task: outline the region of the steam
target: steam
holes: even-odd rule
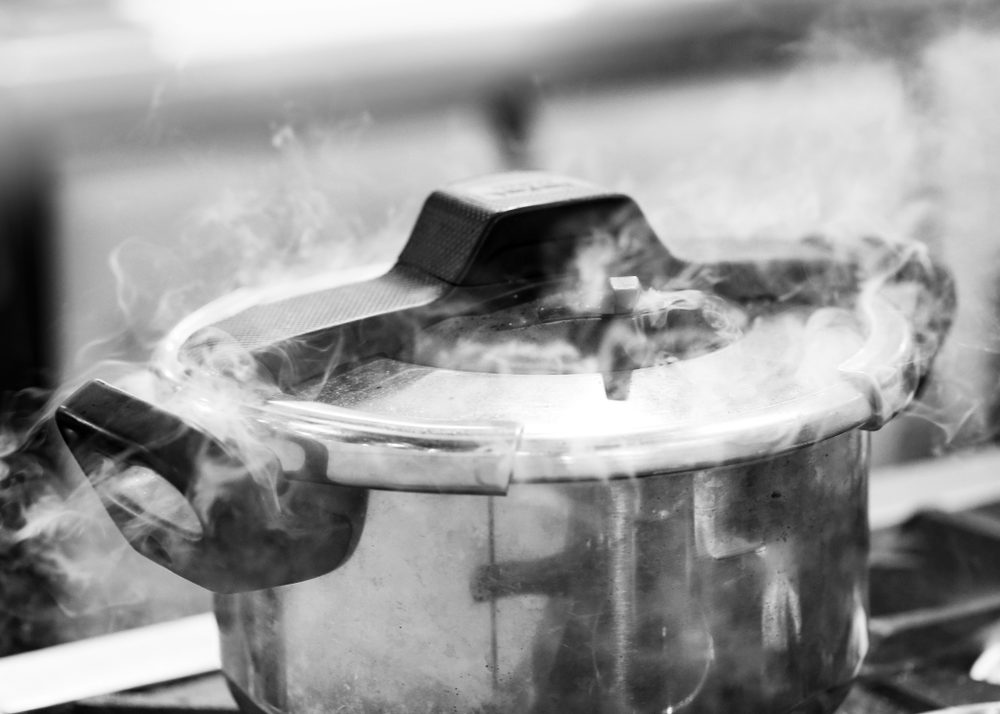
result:
[[[330,163],[342,160],[343,149],[331,145],[331,139],[324,132],[301,132],[290,124],[276,130],[272,142],[281,159],[278,175],[263,174],[241,186],[224,188],[188,217],[176,241],[168,245],[148,243],[138,236],[124,240],[109,258],[115,280],[119,307],[128,335],[149,350],[179,321],[210,301],[235,290],[305,277],[341,266],[366,264],[391,259],[405,229],[394,216],[372,227],[361,222],[356,212],[337,207],[335,200],[344,193],[342,171],[331,170]],[[358,128],[343,127],[344,133],[358,135]]]
[[[914,190],[909,175],[923,129],[911,121],[905,92],[892,63],[879,61],[865,67],[807,68],[789,76],[776,93],[787,102],[804,97],[795,117],[812,123],[789,139],[786,124],[741,127],[737,143],[685,141],[697,146],[655,180],[633,177],[635,194],[670,245],[729,238],[751,243],[766,236],[793,244],[805,236],[824,235],[842,255],[871,256],[863,271],[918,328],[919,361],[937,350],[945,298],[926,293],[923,277],[933,278],[915,227],[940,208]],[[695,409],[723,411],[728,401],[753,396],[780,379],[818,389],[838,378],[837,367],[859,349],[867,334],[852,305],[827,305],[807,314],[793,309],[770,320],[764,308],[713,295],[710,275],[694,290],[679,276],[677,284],[643,285],[627,318],[603,310],[611,279],[634,275],[616,261],[625,236],[590,243],[576,257],[574,268],[581,288],[566,319],[542,321],[542,327],[496,332],[488,320],[439,325],[417,339],[417,359],[442,367],[486,372],[563,374],[626,371],[625,365],[667,366],[739,345],[755,334],[767,337],[768,352],[749,353],[744,381],[722,373],[695,391]],[[111,264],[131,344],[149,350],[178,321],[212,299],[233,290],[296,279],[334,266],[385,259],[394,255],[407,225],[391,216],[383,234],[365,235],[330,203],[322,182],[311,172],[298,131],[287,126],[276,133],[273,142],[288,164],[282,181],[256,188],[230,190],[191,221],[174,248],[131,239],[112,255]],[[24,488],[13,516],[4,510],[0,556],[11,553],[34,569],[43,583],[66,614],[113,612],[149,597],[149,591],[114,590],[116,567],[130,555],[91,494],[78,480],[61,488],[56,466],[30,454],[42,431],[36,427],[0,431],[0,494]],[[180,381],[169,382],[141,368],[115,374],[115,384],[215,436],[243,462],[280,525],[294,527],[297,515],[276,486],[281,470],[298,470],[306,456],[292,448],[278,454],[266,428],[246,415],[245,405],[263,402],[275,390],[250,352],[221,338],[197,357]],[[159,518],[192,540],[238,476],[225,462],[206,457],[199,463],[203,478],[186,503],[139,466],[108,465],[97,484],[114,478],[124,503],[134,488],[153,507],[133,510],[130,535],[139,538]],[[959,383],[960,368],[943,359],[915,412],[940,423],[949,444],[970,431],[983,441],[993,428],[978,404],[981,385]],[[778,579],[770,585],[767,635],[778,645],[801,625],[795,583]],[[839,101],[814,92],[816,84],[835,85],[842,79],[852,80],[834,93],[863,108],[868,98],[889,112],[848,117],[858,141],[844,148],[831,115]],[[560,330],[581,317],[605,325],[598,342],[584,349]],[[908,246],[897,254],[856,240],[868,234],[884,235]],[[793,146],[786,165],[771,160],[771,150],[789,141]],[[519,308],[543,316],[553,306],[541,303]],[[794,305],[796,294],[781,294],[778,308]],[[738,388],[722,395],[714,388],[724,381]],[[789,444],[792,434],[776,434],[776,446]],[[717,117],[709,130],[733,128]],[[760,144],[745,140],[746,133],[763,134]],[[968,235],[984,230],[984,222],[970,226]]]
[[[995,403],[998,324],[996,320],[996,195],[1000,180],[995,160],[1000,144],[995,118],[1000,96],[991,73],[1000,56],[996,28],[970,8],[965,18],[944,8],[914,15],[909,25],[867,22],[863,4],[829,12],[828,22],[796,50],[798,62],[777,76],[727,78],[712,86],[685,84],[642,99],[623,94],[591,109],[601,126],[588,126],[557,114],[542,127],[549,165],[573,173],[598,177],[620,161],[633,169],[619,184],[645,208],[657,232],[673,245],[713,259],[726,257],[712,249],[723,239],[750,246],[761,239],[797,240],[806,235],[820,235],[838,245],[868,235],[924,246],[956,275],[959,308],[952,332],[906,423],[928,420],[923,441],[929,450],[910,457],[981,447],[995,440],[998,423]],[[661,162],[642,162],[651,137],[656,137]],[[600,130],[627,114],[632,131]],[[589,143],[605,161],[581,154],[576,148]]]
[[[45,395],[35,393],[32,409],[22,403],[4,410],[5,420],[0,427],[0,588],[0,655],[142,624],[149,621],[151,611],[159,618],[176,617],[205,607],[204,597],[181,587],[128,549],[91,489],[74,478],[57,435],[45,425]]]
[[[203,209],[190,215],[173,245],[153,244],[138,237],[126,238],[108,258],[124,329],[84,348],[76,360],[86,369],[52,394],[39,390],[4,396],[0,414],[0,655],[204,610],[209,606],[207,594],[147,561],[129,548],[49,423],[54,409],[87,378],[106,378],[238,444],[255,478],[273,494],[274,458],[259,456],[259,431],[236,413],[236,405],[246,403],[257,382],[248,375],[252,360],[246,351],[218,349],[208,357],[207,370],[186,383],[168,388],[148,371],[145,362],[151,350],[178,321],[208,301],[232,290],[329,270],[333,266],[374,260],[393,248],[394,238],[361,233],[355,215],[340,215],[331,202],[331,183],[343,180],[328,167],[340,149],[325,135],[302,135],[290,125],[277,129],[273,143],[282,165],[278,176],[263,174],[206,199]],[[107,463],[91,479],[99,488],[113,477],[121,505],[140,493],[148,510],[134,510],[129,535],[140,538],[166,520],[195,537],[200,526],[196,513],[205,518],[232,475],[210,459],[204,460],[210,486],[193,493],[193,504],[140,468]],[[338,127],[338,141],[364,128]],[[394,237],[399,231],[390,219],[382,229]],[[117,355],[140,358],[138,363],[115,361]],[[325,161],[306,160],[318,147]],[[95,353],[104,359],[94,367],[91,363]],[[294,531],[293,513],[286,524]]]
[[[418,362],[451,369],[508,374],[584,374],[626,369],[626,365],[664,365],[739,339],[746,322],[743,315],[722,299],[698,290],[662,290],[648,288],[638,293],[630,318],[617,320],[604,316],[608,324],[595,344],[580,344],[567,334],[578,321],[597,321],[603,319],[600,313],[553,304],[531,304],[481,318],[458,318],[437,324],[417,335],[414,356]],[[681,312],[697,316],[691,328],[668,329]],[[588,292],[585,286],[579,305],[601,304],[611,298]],[[583,252],[578,263],[582,272],[597,276],[601,271],[598,265],[581,265],[594,254]],[[559,316],[547,321],[549,311]]]

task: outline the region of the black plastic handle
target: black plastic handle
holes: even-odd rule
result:
[[[250,307],[194,334],[181,350],[197,361],[199,350],[212,349],[223,339],[251,353],[282,390],[294,392],[299,385],[377,354],[404,355],[412,336],[423,324],[450,315],[491,308],[499,302],[530,299],[532,290],[564,280],[572,274],[579,252],[598,241],[605,241],[606,253],[615,256],[614,275],[636,275],[645,286],[662,281],[682,268],[657,238],[636,204],[629,198],[574,179],[538,172],[518,172],[487,176],[457,183],[429,195],[396,265],[388,273],[366,282],[344,285]]]
[[[642,272],[669,270],[671,255],[656,237],[633,199],[578,180],[540,172],[516,172],[490,175],[457,183],[435,192],[426,200],[409,240],[399,258],[399,265],[413,267],[450,285],[467,288],[558,278],[571,267],[583,247],[603,239],[613,246],[616,262]]]
[[[233,450],[181,418],[99,380],[88,382],[58,408],[55,419],[61,434],[118,527],[133,548],[177,574],[215,592],[237,592],[277,586],[310,579],[334,570],[351,556],[363,528],[367,499],[367,490],[288,478],[277,456],[265,451],[255,455],[255,469],[251,469]],[[326,449],[299,439],[294,446],[305,457],[300,469],[326,471]]]

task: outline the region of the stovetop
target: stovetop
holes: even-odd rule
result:
[[[1000,686],[971,678],[974,669],[977,676],[1000,684],[1000,502],[958,512],[922,511],[898,526],[874,532],[870,562],[871,647],[863,672],[843,712],[887,712],[905,714],[977,702],[1000,701]]]
[[[1000,686],[970,678],[973,665],[1000,683],[1000,502],[958,512],[923,510],[901,524],[873,532],[870,564],[871,648],[864,670],[838,714],[910,714],[975,702],[1000,701]],[[195,712],[214,714],[238,711],[219,673],[77,703],[72,714],[188,714]],[[989,661],[993,651],[983,654],[991,630],[997,641],[995,662]]]

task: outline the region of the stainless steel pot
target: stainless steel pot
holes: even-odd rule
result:
[[[845,248],[818,242],[755,248],[756,258],[707,264],[681,260],[662,247],[631,200],[559,176],[515,174],[466,182],[431,196],[397,265],[375,278],[243,293],[208,307],[180,325],[159,350],[156,390],[133,383],[87,385],[60,407],[59,426],[122,530],[140,552],[217,592],[225,668],[243,709],[273,712],[719,712],[833,711],[866,652],[865,588],[867,435],[906,405],[916,389],[949,322],[954,294],[945,275],[913,247],[868,241]]]
[[[246,710],[277,712],[713,712],[833,712],[859,668],[866,649],[866,510],[867,434],[856,430],[785,454],[748,464],[631,479],[513,486],[504,498],[383,492],[370,494],[366,535],[353,557],[336,572],[298,585],[216,598],[226,671]]]

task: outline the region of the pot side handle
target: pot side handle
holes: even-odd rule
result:
[[[870,332],[865,347],[839,367],[840,373],[866,396],[871,406],[872,416],[862,427],[869,430],[878,430],[922,394],[930,380],[934,361],[951,328],[957,308],[957,294],[954,279],[948,270],[931,258],[925,245],[914,241],[894,243],[870,237],[861,243],[853,258],[862,287],[858,297],[858,313]]]
[[[210,590],[225,593],[268,588],[313,578],[333,570],[350,558],[363,528],[368,493],[363,489],[287,479],[276,456],[252,470],[233,451],[201,429],[171,413],[97,379],[82,386],[57,409],[55,419],[59,431],[121,533],[135,550],[179,575]],[[308,457],[325,459],[325,448],[299,441]]]

